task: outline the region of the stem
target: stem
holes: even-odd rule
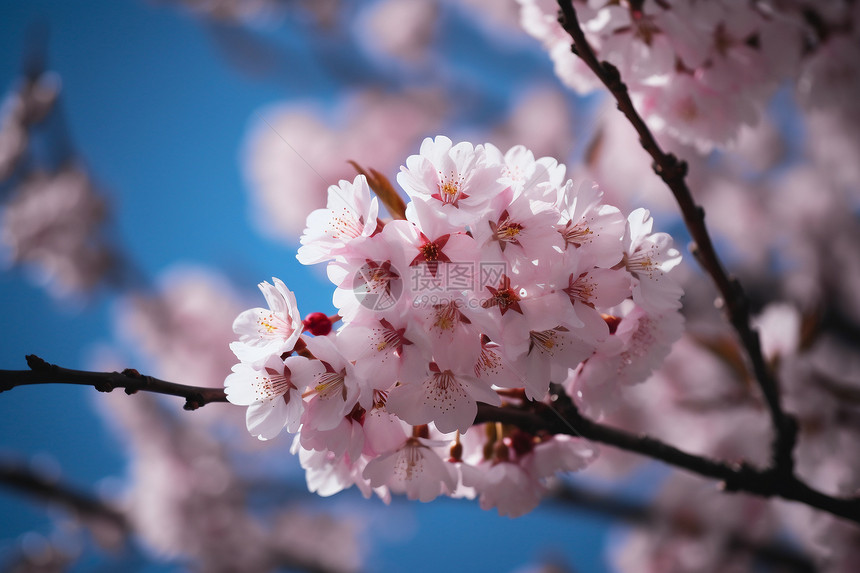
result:
[[[790,476],[794,473],[792,454],[796,440],[797,428],[795,421],[782,410],[776,381],[762,354],[758,333],[750,325],[750,304],[738,280],[728,275],[717,254],[704,221],[705,215],[704,209],[696,204],[686,183],[687,163],[663,151],[631,101],[627,87],[622,81],[617,68],[608,62],[600,62],[581,29],[571,0],[557,0],[561,10],[559,22],[573,40],[572,49],[595,74],[612,94],[617,102],[617,106],[637,131],[642,146],[654,160],[653,169],[669,188],[677,201],[687,228],[693,240],[692,251],[704,270],[712,279],[719,292],[730,322],[737,333],[751,362],[753,372],[767,404],[775,430],[772,464],[776,474]]]
[[[174,383],[143,375],[133,369],[126,369],[121,372],[92,372],[63,368],[49,363],[34,355],[28,355],[26,359],[30,370],[0,370],[0,392],[6,391],[18,386],[59,383],[92,386],[102,392],[109,392],[117,388],[123,388],[127,394],[135,394],[138,390],[182,397],[186,400],[184,408],[192,411],[211,402],[228,402],[223,388],[198,387]]]

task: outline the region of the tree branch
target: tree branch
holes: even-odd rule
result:
[[[84,519],[98,519],[109,523],[125,535],[130,532],[130,526],[124,514],[118,510],[102,501],[86,493],[74,489],[40,474],[23,464],[10,462],[0,462],[0,483],[10,488],[41,499],[49,503],[57,504],[71,511]]]
[[[36,355],[28,355],[26,359],[30,370],[0,370],[0,392],[6,391],[18,386],[59,383],[92,386],[102,392],[109,392],[117,388],[123,388],[128,395],[133,394],[139,391],[145,391],[182,397],[186,400],[184,408],[191,411],[212,402],[228,402],[223,388],[199,387],[179,384],[144,375],[133,369],[126,369],[121,372],[92,372],[63,368],[49,363]]]
[[[522,430],[536,435],[541,433],[573,435],[652,458],[706,477],[720,480],[724,489],[731,491],[742,491],[765,497],[777,496],[788,500],[797,501],[860,524],[860,498],[842,499],[833,497],[813,489],[799,480],[793,473],[783,474],[774,469],[759,470],[746,464],[731,465],[684,452],[661,441],[642,435],[634,435],[624,431],[597,423],[584,417],[559,385],[552,384],[550,393],[553,405],[535,402],[497,407],[479,403],[475,423],[498,422],[514,425]],[[127,369],[122,372],[91,372],[68,369],[50,364],[31,354],[27,358],[31,371],[0,370],[0,392],[24,385],[62,383],[92,386],[106,393],[116,388],[124,388],[128,395],[141,390],[186,398],[185,409],[192,410],[212,402],[227,402],[223,389],[184,385],[141,375],[135,370]]]
[[[781,409],[777,383],[763,356],[758,333],[750,326],[750,304],[738,280],[728,275],[717,254],[704,221],[705,215],[704,209],[696,204],[686,183],[687,164],[672,154],[664,152],[635,108],[616,67],[609,63],[599,61],[582,30],[571,0],[557,0],[561,10],[559,22],[573,40],[572,49],[594,73],[614,96],[618,108],[627,118],[639,135],[641,145],[652,157],[654,170],[671,190],[679,206],[686,226],[693,240],[692,251],[707,274],[711,276],[719,292],[730,322],[737,333],[749,357],[755,377],[767,403],[775,430],[772,464],[776,474],[790,476],[794,473],[792,456],[797,434],[797,423]]]
[[[635,435],[622,430],[597,423],[583,416],[573,402],[559,385],[552,384],[550,392],[553,405],[547,405],[540,402],[526,402],[521,405],[509,405],[497,407],[479,403],[475,423],[500,422],[513,425],[531,434],[566,434],[613,446],[623,450],[639,454],[700,475],[718,480],[725,491],[741,491],[764,497],[781,497],[787,500],[800,502],[856,523],[860,525],[860,498],[836,498],[813,489],[801,481],[793,474],[783,474],[772,468],[761,470],[744,463],[730,464],[687,453],[663,442],[644,435]]]

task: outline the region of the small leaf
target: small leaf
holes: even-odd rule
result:
[[[353,160],[347,161],[354,167],[359,174],[363,175],[367,178],[368,184],[386,208],[393,218],[404,220],[406,205],[402,198],[385,175],[372,168],[366,170]]]

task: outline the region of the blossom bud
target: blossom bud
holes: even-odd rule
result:
[[[303,321],[304,329],[315,336],[324,336],[330,333],[332,329],[332,321],[328,316],[320,312],[315,312],[309,314]]]

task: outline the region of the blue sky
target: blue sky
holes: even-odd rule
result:
[[[182,11],[137,0],[94,0],[85,2],[1,0],[0,5],[0,88],[9,89],[19,69],[27,27],[38,20],[49,28],[49,66],[63,77],[62,113],[79,157],[97,180],[112,207],[111,236],[151,280],[176,263],[198,263],[218,268],[249,296],[255,296],[255,283],[273,276],[285,278],[306,309],[330,310],[330,288],[300,266],[290,249],[262,238],[252,226],[238,158],[243,137],[258,108],[295,97],[331,103],[347,88],[343,77],[319,64],[305,47],[311,32],[289,22],[260,34],[264,41],[283,49],[261,74],[242,72],[224,57],[224,34]],[[601,572],[607,523],[548,507],[516,521],[478,510],[476,503],[445,501],[425,505],[401,503],[386,511],[373,504],[375,519],[404,524],[409,534],[394,535],[398,526],[370,540],[375,571],[435,571],[472,564],[474,570],[514,570],[538,558],[560,555],[582,572]],[[106,477],[122,477],[126,459],[92,407],[98,396],[93,389],[59,386],[22,388],[0,395],[0,454],[59,468],[66,481],[91,490]],[[22,270],[0,272],[3,343],[0,347],[0,368],[24,369],[24,354],[33,353],[67,367],[86,368],[95,347],[111,342],[112,294],[103,291],[86,304],[54,299],[31,282]],[[509,50],[496,67],[485,67],[495,48],[479,43],[459,53],[457,43],[447,43],[443,56],[457,60],[454,73],[483,85],[498,85],[499,98],[467,107],[475,121],[483,121],[506,101],[506,82],[549,71],[545,56],[517,45]],[[0,488],[0,560],[30,531],[51,532],[49,514],[39,505]],[[360,497],[351,494],[320,502],[318,507],[366,508]],[[475,37],[475,32],[453,26],[446,31],[454,37]],[[169,571],[177,567],[148,565],[144,570]],[[343,64],[345,56],[332,53],[330,62]],[[94,553],[91,563],[105,559]]]

